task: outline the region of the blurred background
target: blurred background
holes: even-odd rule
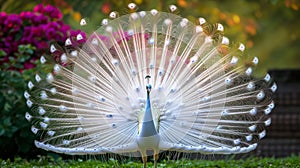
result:
[[[300,124],[300,87],[299,76],[300,60],[300,0],[262,0],[258,1],[248,0],[134,0],[40,0],[29,1],[0,0],[0,5],[1,13],[0,22],[6,23],[1,17],[15,13],[18,15],[25,11],[40,10],[36,6],[40,4],[43,6],[51,5],[59,9],[61,13],[54,10],[54,12],[60,15],[51,16],[50,21],[59,23],[64,31],[71,31],[71,36],[73,30],[81,29],[79,22],[84,17],[88,23],[88,27],[84,27],[84,31],[88,34],[100,27],[102,18],[107,18],[110,12],[114,11],[118,11],[120,15],[128,13],[127,3],[133,2],[138,5],[139,10],[150,10],[154,8],[160,11],[168,11],[169,5],[174,4],[178,6],[178,14],[192,21],[196,21],[198,17],[203,17],[210,23],[222,23],[225,29],[225,34],[232,42],[241,42],[245,44],[247,49],[246,54],[253,56],[258,56],[260,59],[257,70],[262,74],[269,71],[278,83],[279,87],[278,91],[275,96],[276,103],[279,105],[272,114],[274,119],[269,131],[270,133],[257,150],[252,153],[258,156],[276,156],[281,157],[300,153],[300,136],[299,132]],[[23,96],[23,93],[26,88],[26,82],[33,77],[36,71],[40,70],[38,66],[32,69],[34,62],[28,62],[32,57],[37,55],[35,46],[25,46],[21,45],[15,55],[6,59],[5,53],[0,51],[0,111],[0,158],[14,158],[16,155],[31,158],[46,152],[36,149],[33,144],[34,137],[30,130],[30,124],[24,119],[24,115],[27,110]],[[3,47],[11,32],[3,27],[11,25],[1,25],[0,28],[0,49]],[[21,38],[19,34],[15,32],[13,41],[17,41]],[[52,31],[51,35],[57,40],[61,36],[56,36]],[[42,24],[50,26],[48,22]],[[13,62],[14,67],[10,67]],[[23,59],[16,59],[20,57]]]
[[[21,11],[32,10],[35,5],[40,4],[51,4],[60,9],[63,14],[63,21],[75,29],[80,28],[79,23],[81,18],[86,18],[89,22],[89,27],[86,31],[90,32],[97,29],[100,24],[102,19],[107,17],[110,12],[117,11],[121,14],[127,14],[127,4],[131,2],[138,4],[140,10],[148,10],[155,8],[162,11],[168,11],[169,4],[174,4],[178,6],[180,15],[194,21],[199,17],[204,17],[208,22],[213,23],[219,22],[223,24],[225,28],[225,34],[232,41],[244,43],[248,49],[249,55],[255,55],[259,57],[260,61],[258,69],[264,72],[271,69],[284,69],[300,68],[299,48],[300,46],[300,0],[261,0],[259,1],[245,0],[226,1],[222,0],[122,0],[54,0],[17,1],[13,0],[0,0],[1,11],[9,13],[20,13]]]

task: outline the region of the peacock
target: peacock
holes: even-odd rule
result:
[[[155,168],[161,151],[174,151],[190,153],[215,154],[230,154],[245,153],[255,149],[259,140],[266,136],[266,127],[271,124],[270,113],[275,106],[272,96],[278,87],[268,74],[259,78],[255,77],[254,70],[259,61],[257,57],[250,58],[244,54],[245,46],[241,43],[231,43],[228,38],[224,36],[224,27],[220,24],[208,24],[204,18],[199,18],[195,24],[176,14],[178,8],[174,5],[170,5],[169,12],[160,12],[155,9],[148,11],[138,11],[136,4],[130,2],[128,6],[130,13],[120,16],[118,12],[111,12],[108,19],[102,19],[102,26],[88,37],[82,46],[77,45],[77,41],[83,40],[83,36],[79,33],[75,40],[67,39],[64,44],[54,43],[50,45],[49,55],[40,56],[40,64],[53,66],[52,70],[48,73],[43,72],[35,74],[35,79],[28,82],[28,89],[23,93],[30,111],[25,113],[25,118],[32,124],[31,131],[40,138],[34,142],[37,147],[45,150],[72,155],[101,154],[111,153],[127,155],[133,153],[139,153],[146,168],[147,156],[153,155]],[[81,25],[87,24],[83,18]],[[60,59],[53,60],[54,56]]]

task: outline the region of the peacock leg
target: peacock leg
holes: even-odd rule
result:
[[[147,160],[147,155],[143,155],[145,156],[142,156],[143,166],[145,168],[146,168]]]
[[[159,157],[159,152],[158,151],[154,151],[154,168],[157,168],[157,161]]]

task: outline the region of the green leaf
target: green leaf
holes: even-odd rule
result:
[[[5,102],[4,107],[4,111],[10,111],[12,108],[12,106],[7,102]]]
[[[12,118],[9,117],[5,118],[3,122],[4,126],[8,126],[6,127],[13,125],[11,123],[11,119]]]
[[[1,50],[0,51],[0,57],[8,55],[7,54],[5,51]]]

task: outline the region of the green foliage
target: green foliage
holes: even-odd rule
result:
[[[220,167],[225,168],[235,168],[246,167],[250,168],[265,167],[275,167],[296,168],[300,168],[300,156],[293,156],[285,158],[249,158],[245,160],[218,160],[214,161],[208,160],[184,160],[168,161],[164,160],[158,163],[158,167],[161,168],[167,167],[170,168],[174,167],[195,168],[193,167],[218,168]],[[77,168],[82,167],[86,168],[93,167],[109,168],[113,167],[134,168],[138,168],[142,167],[142,162],[135,162],[129,161],[121,164],[118,160],[110,159],[106,162],[104,162],[93,160],[81,161],[83,160],[65,160],[65,161],[60,158],[55,159],[51,157],[40,157],[39,159],[35,160],[28,161],[24,159],[17,158],[13,161],[9,160],[0,160],[0,166],[4,168],[5,167],[16,167],[16,168],[20,167],[24,168],[28,167],[42,167],[49,168],[55,167],[59,168],[62,167]],[[148,162],[148,167],[153,167],[153,162]]]
[[[9,60],[2,63],[1,67],[0,65],[1,70],[16,69],[25,69],[24,64],[26,64],[26,62],[30,60],[35,51],[36,48],[30,44],[26,44],[28,45],[19,45],[18,48],[18,52],[13,56],[9,56]],[[0,57],[4,58],[2,57],[6,55],[6,53],[2,50],[0,50]],[[32,67],[26,67],[26,69],[30,68]]]
[[[1,64],[0,79],[1,83],[0,88],[0,149],[0,157],[8,157],[15,154],[19,154],[28,152],[32,147],[34,137],[30,130],[30,125],[24,117],[25,113],[27,109],[23,95],[27,85],[28,81],[33,78],[36,72],[40,66],[32,69],[24,70],[22,72],[14,70],[7,69],[13,67],[23,67],[24,62],[27,61],[34,52],[35,48],[30,45],[19,45],[19,54],[16,55],[18,59],[13,58],[8,62]]]
[[[33,139],[32,135],[29,131],[29,123],[24,119],[25,111],[26,107],[24,102],[23,95],[26,85],[24,78],[28,78],[27,73],[22,74],[17,71],[1,71],[0,74],[1,87],[0,90],[0,102],[4,102],[0,104],[1,113],[0,120],[0,147],[1,151],[6,151],[9,153],[14,148],[15,144],[20,152],[26,152],[30,149]],[[31,69],[27,71],[32,71]]]

